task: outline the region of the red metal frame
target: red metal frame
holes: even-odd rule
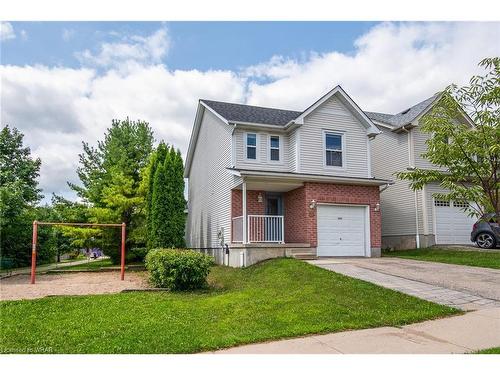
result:
[[[35,220],[33,223],[32,251],[31,270],[31,284],[35,284],[36,266],[36,252],[37,248],[38,226],[41,225],[48,225],[71,226],[82,226],[105,227],[121,227],[121,263],[120,276],[121,280],[124,280],[125,268],[125,253],[126,231],[126,223],[116,224],[105,224],[83,223],[71,223],[49,222],[39,222]]]

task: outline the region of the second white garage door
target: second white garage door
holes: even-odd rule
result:
[[[471,245],[470,236],[473,225],[477,219],[469,217],[463,210],[464,203],[460,202],[436,200],[434,202],[435,215],[436,243],[439,244],[464,244]]]
[[[317,256],[365,256],[367,227],[366,212],[366,206],[320,205],[317,205],[317,233],[318,239]]]

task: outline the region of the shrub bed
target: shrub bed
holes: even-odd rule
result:
[[[150,281],[155,287],[166,288],[173,290],[192,290],[202,288],[207,285],[206,279],[214,262],[212,258],[204,254],[189,250],[171,249],[156,249],[148,252],[145,259],[146,268],[149,272]]]

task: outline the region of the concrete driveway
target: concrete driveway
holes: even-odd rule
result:
[[[320,259],[308,262],[323,268],[367,281],[427,300],[467,310],[472,310],[500,306],[500,270],[485,268],[394,258],[320,258]]]

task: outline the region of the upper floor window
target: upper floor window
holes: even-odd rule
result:
[[[256,160],[257,158],[257,134],[253,133],[247,133],[246,136],[246,158],[252,160]]]
[[[278,136],[270,136],[270,160],[273,161],[279,161],[280,159],[280,137]]]
[[[325,165],[333,167],[343,167],[343,135],[336,133],[325,133]]]

